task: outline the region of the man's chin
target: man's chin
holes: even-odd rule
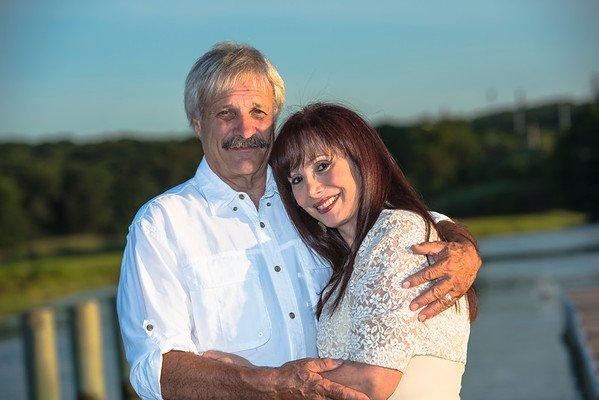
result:
[[[240,162],[234,166],[231,170],[234,174],[239,175],[253,175],[261,171],[264,172],[265,170],[263,167],[261,170],[261,167],[267,164],[251,163],[246,163]]]

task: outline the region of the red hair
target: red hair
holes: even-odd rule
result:
[[[304,242],[329,262],[333,270],[332,276],[317,306],[317,314],[319,318],[324,305],[338,289],[332,304],[333,311],[337,308],[344,294],[353,271],[356,255],[361,244],[383,209],[401,209],[411,211],[421,216],[426,224],[426,240],[430,239],[430,226],[436,227],[426,205],[408,181],[374,128],[370,126],[355,112],[339,105],[326,103],[316,103],[307,106],[289,117],[282,126],[272,149],[270,161],[281,198],[290,217]],[[318,222],[297,204],[288,180],[290,171],[321,154],[333,154],[344,157],[352,161],[361,178],[362,185],[358,206],[356,236],[350,248],[336,229],[322,230]],[[476,296],[472,288],[468,294],[471,321],[476,317]]]

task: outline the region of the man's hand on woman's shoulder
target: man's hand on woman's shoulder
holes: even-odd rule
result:
[[[471,288],[482,265],[482,259],[478,250],[476,240],[464,226],[448,221],[443,221],[437,224],[440,232],[448,241],[425,242],[412,246],[413,253],[426,255],[435,262],[431,265],[412,275],[402,284],[405,288],[417,286],[429,281],[435,281],[434,285],[411,302],[410,309],[415,311],[423,307],[419,314],[419,320],[423,321],[431,318],[450,307]]]

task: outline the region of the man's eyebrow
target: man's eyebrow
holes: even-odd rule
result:
[[[224,104],[213,104],[209,106],[209,112],[212,114],[218,113],[221,110],[229,108],[234,108],[232,104],[230,103],[226,103]]]

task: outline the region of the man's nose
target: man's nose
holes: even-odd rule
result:
[[[252,136],[256,133],[256,131],[253,119],[249,116],[242,116],[240,117],[239,126],[239,131],[242,136],[246,138],[248,138]]]

